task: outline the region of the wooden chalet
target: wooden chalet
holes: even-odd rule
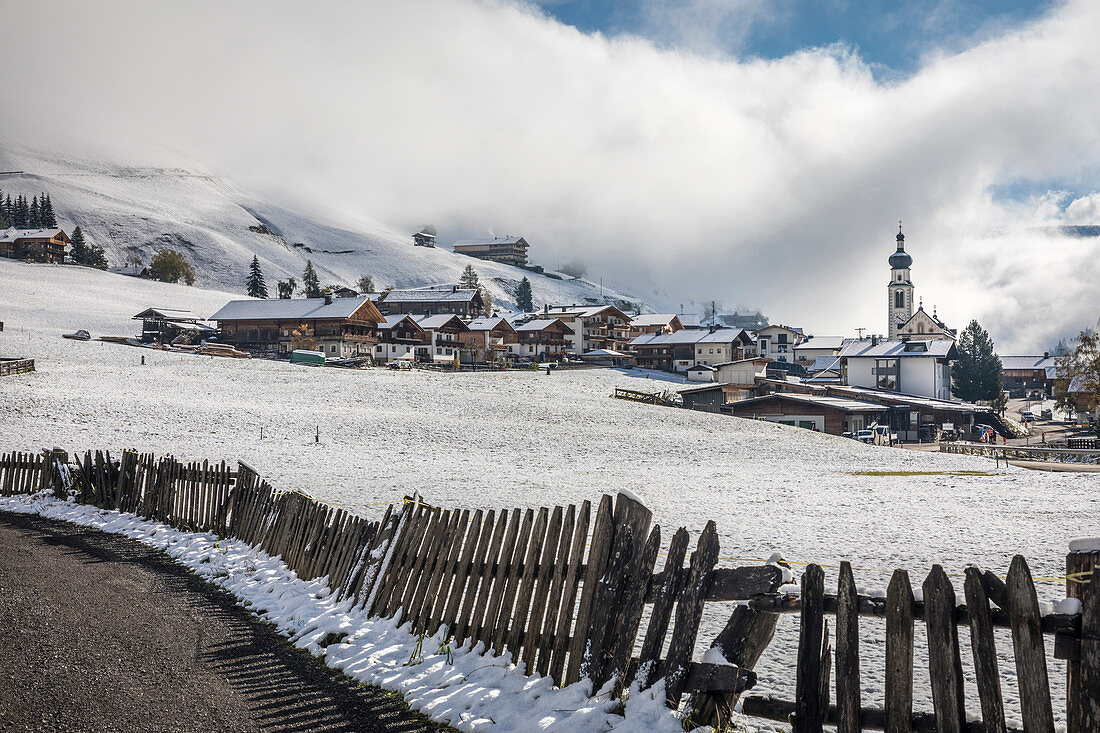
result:
[[[689,368],[697,364],[717,365],[747,358],[753,355],[755,347],[749,334],[742,329],[686,329],[670,333],[643,334],[631,341],[629,345],[636,359],[636,364],[640,367],[683,373]]]
[[[630,316],[614,306],[609,305],[595,306],[574,306],[550,306],[543,310],[542,318],[559,318],[572,329],[571,341],[573,353],[579,355],[602,350],[623,352],[630,337]]]
[[[11,227],[0,232],[0,257],[32,262],[53,263],[59,264],[65,262],[65,248],[72,241],[63,230],[57,228],[35,229],[18,229]]]
[[[630,321],[629,328],[631,339],[644,334],[652,334],[673,333],[684,329],[684,325],[677,314],[644,314],[635,316]]]
[[[374,348],[374,359],[381,364],[397,360],[414,360],[419,357],[424,358],[429,355],[431,347],[431,335],[417,323],[413,316],[405,314],[385,317],[378,325],[378,342]]]
[[[575,333],[565,322],[558,318],[532,320],[516,326],[517,342],[508,346],[512,354],[519,358],[546,360],[560,359],[566,355],[571,347],[570,337]]]
[[[427,316],[419,316],[415,318],[418,325],[428,333],[431,347],[428,356],[430,361],[453,362],[463,347],[462,335],[469,332],[469,328],[463,320],[454,314],[438,314]]]
[[[516,330],[504,317],[483,317],[467,322],[468,331],[459,334],[459,338],[462,342],[461,361],[468,363],[481,363],[497,361],[509,352],[509,345],[518,344],[518,335]]]
[[[478,289],[463,289],[455,286],[444,288],[429,288],[410,290],[393,290],[378,299],[376,306],[382,315],[392,315],[405,313],[419,315],[454,314],[464,318],[477,318],[484,315],[485,305]]]
[[[323,351],[328,358],[370,356],[377,341],[377,326],[384,319],[368,297],[334,298],[327,296],[322,298],[231,301],[210,318],[218,322],[222,340],[241,348],[253,351],[287,354],[296,349]]]
[[[175,342],[194,343],[217,333],[217,328],[209,324],[189,310],[162,308],[149,308],[131,317],[142,322],[141,340],[145,343],[154,343],[169,344]]]
[[[760,419],[809,429],[834,435],[855,432],[883,419],[889,408],[882,404],[853,398],[820,394],[792,394],[774,393],[767,395],[729,403],[722,406],[721,410],[734,416]]]

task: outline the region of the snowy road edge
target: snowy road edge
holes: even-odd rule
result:
[[[371,618],[363,609],[351,610],[352,599],[333,600],[324,578],[305,582],[279,560],[238,540],[224,540],[211,533],[189,533],[130,514],[62,501],[46,493],[0,497],[0,510],[60,520],[126,537],[162,551],[179,564],[232,595],[243,606],[299,647],[355,680],[402,694],[413,710],[462,731],[615,731],[621,733],[683,733],[679,716],[665,707],[663,682],[641,693],[633,687],[620,715],[612,711],[620,705],[604,691],[591,698],[586,679],[563,689],[554,689],[550,677],[528,677],[511,662],[511,655],[493,656],[483,654],[483,646],[466,644],[447,653],[442,632],[422,640],[396,619]],[[322,648],[319,643],[331,633],[348,635],[340,641]],[[411,664],[419,643],[423,654],[422,662]]]

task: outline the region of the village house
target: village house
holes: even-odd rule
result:
[[[1052,374],[1056,373],[1057,359],[1050,357],[1048,353],[1040,356],[1001,356],[1003,385],[1006,391],[1013,392],[1020,390],[1033,391],[1040,391],[1045,395],[1050,395],[1053,385],[1053,379],[1048,376],[1048,369]]]
[[[643,314],[634,316],[630,321],[629,328],[630,338],[632,339],[644,334],[672,333],[685,329],[677,314]]]
[[[702,328],[701,321],[701,316],[698,314],[692,314],[680,313],[676,315],[684,330],[697,330]]]
[[[39,229],[18,229],[10,227],[0,232],[0,257],[25,261],[60,264],[65,261],[65,248],[72,242],[63,230],[57,228]]]
[[[418,315],[453,314],[465,318],[477,318],[483,316],[485,305],[478,289],[463,289],[455,286],[403,290],[392,290],[388,293],[380,296],[376,304],[380,314],[389,315],[406,313]]]
[[[468,331],[458,334],[462,344],[461,360],[466,363],[488,363],[497,361],[509,351],[509,345],[518,344],[518,335],[514,327],[504,317],[483,317],[467,322]]]
[[[717,368],[706,364],[697,364],[688,368],[685,373],[688,381],[695,382],[714,382],[717,374]]]
[[[712,381],[711,385],[679,391],[686,407],[705,405],[716,408],[726,403],[752,398],[763,392],[760,382],[766,378],[767,366],[772,360],[758,357],[751,357],[712,366],[701,364],[691,367],[687,372],[689,381]],[[709,379],[700,378],[709,373]]]
[[[332,291],[332,296],[339,298],[357,297],[360,295],[357,290],[344,286],[336,288]]]
[[[834,435],[857,432],[881,419],[889,408],[881,404],[843,397],[818,394],[795,394],[773,393],[723,405],[722,411],[737,417],[758,419],[805,428]]]
[[[756,356],[770,358],[778,362],[788,362],[793,363],[795,359],[794,347],[805,339],[802,328],[795,328],[783,325],[770,325],[755,331],[753,335],[756,341]]]
[[[326,298],[251,300],[238,300],[230,302],[210,318],[218,322],[222,340],[243,349],[281,354],[286,354],[297,349],[323,351],[327,357],[372,356],[377,339],[377,326],[384,319],[368,297],[350,298]]]
[[[141,342],[169,344],[178,340],[193,343],[217,334],[217,329],[189,310],[161,308],[149,308],[131,317],[142,322]]]
[[[672,333],[644,334],[629,342],[629,348],[634,354],[639,367],[684,373],[692,366],[699,364],[713,365],[741,359],[752,355],[753,347],[751,337],[742,329],[686,329]]]
[[[951,400],[951,383],[950,364],[959,356],[953,340],[880,340],[873,336],[870,340],[855,341],[844,348],[840,356],[842,379],[846,385],[879,389],[943,400]]]
[[[416,316],[416,323],[430,336],[430,344],[429,361],[452,362],[458,357],[459,352],[463,347],[463,342],[460,336],[470,331],[465,322],[456,315],[447,313],[427,316]]]
[[[623,352],[630,338],[630,316],[614,306],[608,305],[586,306],[574,305],[570,306],[549,306],[543,310],[542,318],[559,318],[573,331],[569,337],[570,350],[578,356],[600,350]]]
[[[386,363],[396,360],[412,361],[420,357],[425,360],[430,354],[431,336],[416,321],[414,317],[406,314],[386,316],[377,326],[378,342],[374,347],[373,356],[376,363]]]
[[[529,246],[524,237],[512,237],[497,238],[477,240],[466,240],[456,241],[453,246],[453,252],[488,261],[517,266],[527,266],[527,253]]]
[[[834,363],[845,344],[852,340],[841,336],[807,336],[804,340],[796,344],[793,348],[794,357],[793,362],[812,372],[819,359],[829,359]]]
[[[508,345],[510,352],[518,358],[546,360],[558,360],[566,355],[572,344],[570,339],[574,330],[559,318],[542,318],[515,325],[517,336],[516,342]]]

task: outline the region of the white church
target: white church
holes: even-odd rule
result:
[[[914,287],[911,277],[912,258],[904,249],[905,238],[899,227],[895,251],[889,258],[891,274],[888,286],[888,335],[885,340],[873,337],[849,343],[840,354],[843,378],[849,386],[871,388],[950,401],[950,365],[957,357],[955,342],[956,332],[945,325],[934,312],[930,315],[919,304],[914,312]]]

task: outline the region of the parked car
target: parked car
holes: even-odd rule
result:
[[[1029,410],[1021,411],[1021,417],[1024,422],[1034,421],[1036,418],[1033,412]]]
[[[859,430],[856,435],[856,439],[864,443],[874,443],[875,431],[868,429],[863,430]]]

